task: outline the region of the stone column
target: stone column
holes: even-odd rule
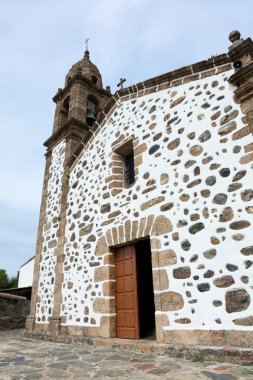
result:
[[[42,194],[41,205],[39,217],[39,222],[36,248],[34,270],[33,281],[31,302],[30,307],[30,313],[26,320],[26,328],[29,330],[33,330],[35,326],[35,321],[36,305],[38,288],[38,284],[40,272],[41,253],[43,241],[43,227],[45,223],[46,217],[45,211],[46,209],[46,205],[47,191],[49,176],[49,169],[51,164],[52,158],[52,154],[51,156],[52,151],[50,150],[46,155],[46,163],[45,167],[43,187]]]
[[[66,214],[67,209],[68,205],[67,200],[69,188],[68,177],[67,175],[63,175],[61,185],[62,193],[60,202],[61,204],[61,209],[59,217],[59,227],[57,233],[58,240],[58,244],[55,249],[54,253],[56,257],[55,274],[54,300],[53,305],[53,312],[51,317],[49,317],[49,324],[48,329],[50,333],[57,334],[60,332],[61,319],[60,315],[61,311],[62,297],[63,268],[64,256],[64,247],[66,240],[65,236]],[[66,137],[66,144],[64,166],[64,173],[68,173],[68,162],[70,158],[74,152],[77,146],[80,142],[80,140],[72,136]]]
[[[84,84],[80,81],[76,81],[71,88],[70,95],[70,100],[69,117],[72,117],[82,122],[86,122],[87,103],[87,99],[88,91]]]
[[[240,104],[242,111],[245,115],[242,120],[244,122],[245,126],[233,134],[233,140],[241,139],[246,136],[253,133],[253,42],[249,37],[246,40],[242,39],[240,34],[237,30],[230,33],[229,38],[232,44],[229,48],[229,54],[236,72],[229,78],[229,83],[230,83],[237,87],[234,92],[234,98],[235,102]],[[245,164],[253,160],[253,144],[250,144],[244,147],[244,150],[247,154],[241,157],[240,162],[241,164]]]

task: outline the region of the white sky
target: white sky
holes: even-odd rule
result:
[[[54,112],[54,104],[51,100],[59,87],[63,87],[65,76],[72,65],[81,58],[85,49],[84,39],[90,38],[89,48],[91,60],[97,65],[102,75],[104,87],[110,85],[113,93],[120,77],[127,78],[126,86],[207,58],[213,55],[227,52],[229,44],[228,33],[235,29],[240,29],[243,38],[253,37],[253,26],[252,22],[253,4],[251,0],[92,0],[0,0],[0,108],[1,112],[0,165],[0,268],[6,269],[9,275],[14,275],[25,261],[34,255],[44,167],[44,150],[43,143],[51,134]]]

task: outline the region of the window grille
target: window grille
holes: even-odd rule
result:
[[[124,157],[125,169],[125,183],[128,185],[130,185],[134,183],[135,182],[135,178],[134,161],[134,156],[132,151],[131,153],[127,155]]]

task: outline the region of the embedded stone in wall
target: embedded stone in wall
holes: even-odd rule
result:
[[[245,208],[246,212],[250,214],[253,214],[253,206],[249,206]]]
[[[177,257],[175,253],[172,249],[168,249],[163,251],[157,252],[152,253],[152,264],[153,268],[168,266],[173,265],[177,263]]]
[[[239,112],[238,110],[235,110],[231,112],[232,113],[227,114],[220,119],[220,125],[222,125],[226,124],[234,119],[238,116]]]
[[[88,236],[87,241],[88,242],[95,242],[96,240],[96,236],[93,234],[92,234]]]
[[[94,282],[108,281],[109,280],[115,278],[115,267],[113,266],[107,266],[103,267],[95,268],[94,275]]]
[[[180,267],[173,269],[173,277],[177,279],[185,279],[190,277],[191,275],[191,271],[190,267],[184,266],[186,267]]]
[[[227,201],[227,195],[223,193],[219,193],[218,195],[217,193],[213,199],[213,203],[221,205],[224,205]]]
[[[169,175],[166,173],[162,173],[160,177],[160,184],[163,185],[167,184],[169,181]]]
[[[199,141],[203,143],[204,142],[210,139],[211,138],[211,134],[209,130],[204,131],[201,135],[200,135],[198,139],[199,139]]]
[[[222,168],[219,172],[220,175],[225,178],[229,176],[230,174],[230,169],[228,168]]]
[[[177,138],[171,142],[167,145],[167,147],[169,150],[173,150],[178,147],[180,143],[180,139],[178,138]]]
[[[93,224],[90,224],[80,229],[79,234],[79,236],[83,236],[90,233],[91,232],[93,228]]]
[[[241,281],[246,284],[248,284],[249,280],[249,277],[247,276],[241,276]]]
[[[214,271],[210,270],[209,270],[205,272],[203,276],[205,278],[210,278],[214,276]]]
[[[193,254],[195,255],[191,256],[190,260],[191,264],[192,262],[196,262],[198,259],[198,255],[197,254]]]
[[[228,134],[235,130],[237,126],[236,122],[232,121],[231,122],[219,128],[218,133],[219,135],[223,136]]]
[[[54,240],[49,241],[48,244],[48,248],[55,248],[57,245],[57,240],[54,239]]]
[[[185,167],[186,169],[192,166],[197,162],[193,160],[189,160],[185,163]]]
[[[210,290],[210,284],[208,283],[202,283],[197,285],[197,290],[198,288],[199,292],[205,292]]]
[[[232,237],[232,239],[236,241],[240,241],[244,239],[244,235],[239,233],[235,234],[233,234]]]
[[[236,182],[243,178],[246,174],[246,170],[240,170],[242,171],[238,171],[234,176],[232,180],[232,182]]]
[[[77,211],[77,212],[73,214],[73,218],[76,219],[80,218],[81,214],[81,210]]]
[[[237,270],[238,270],[238,266],[231,264],[226,264],[226,267],[228,271],[233,272]]]
[[[251,189],[247,189],[242,192],[241,193],[241,199],[245,202],[247,202],[253,199],[253,190]]]
[[[154,105],[150,108],[149,113],[149,114],[153,113],[156,109],[156,105]]]
[[[110,314],[115,312],[115,299],[111,298],[110,299],[104,298],[95,298],[94,302],[93,303],[93,309],[95,313],[104,314]]]
[[[202,181],[201,179],[197,179],[191,182],[187,185],[187,188],[192,188],[200,184]]]
[[[249,222],[245,220],[239,220],[241,221],[237,221],[230,224],[229,227],[234,230],[238,230],[246,228],[250,226],[250,222]]]
[[[155,292],[157,290],[163,291],[161,290],[167,290],[169,287],[169,282],[167,272],[165,269],[162,269],[158,270],[154,270],[153,273],[153,284]]]
[[[253,326],[253,316],[250,316],[246,317],[233,320],[233,322],[235,325],[244,326]]]
[[[201,231],[201,230],[205,228],[204,224],[202,222],[198,222],[200,223],[197,223],[193,225],[190,227],[189,228],[189,232],[193,235]]]
[[[186,251],[190,250],[191,246],[191,244],[188,239],[186,239],[182,241],[181,244],[182,249]]]
[[[220,240],[216,237],[215,236],[211,236],[210,239],[212,245],[216,245],[220,244]]]
[[[96,256],[103,256],[101,255],[107,254],[109,249],[108,248],[107,242],[104,236],[102,236],[98,241],[95,252]]]
[[[155,144],[149,149],[149,154],[152,155],[159,150],[160,146],[161,145]]]
[[[232,192],[236,191],[242,187],[242,184],[240,183],[233,183],[231,184],[230,184],[228,188],[228,192]]]
[[[155,220],[151,233],[151,235],[156,235],[158,236],[167,233],[171,232],[173,228],[171,223],[169,219],[162,215],[159,215]]]
[[[102,214],[107,213],[111,211],[111,207],[110,203],[105,204],[101,205],[100,211]]]
[[[170,291],[166,292],[164,292],[159,294],[155,294],[155,305],[156,311],[173,311],[182,309],[184,305],[184,301],[182,296],[178,293]]]
[[[242,288],[233,290],[227,292],[225,296],[226,306],[226,311],[229,313],[235,312],[239,312],[245,310],[249,307],[250,303],[250,297],[248,293],[245,289]]]
[[[200,190],[202,191],[200,192],[202,197],[204,198],[208,198],[210,195],[210,190],[208,189],[202,189],[204,190]]]
[[[230,286],[235,283],[235,282],[232,276],[229,275],[225,275],[221,277],[214,280],[213,282],[216,287],[221,288],[225,288]]]
[[[164,201],[165,199],[165,197],[164,196],[160,196],[156,198],[154,198],[146,202],[144,202],[141,206],[141,211],[143,211],[155,205]]]
[[[214,300],[213,303],[214,307],[220,307],[222,304],[223,303],[219,300]]]
[[[176,319],[175,322],[175,323],[184,324],[190,324],[191,322],[192,321],[188,318],[178,318],[180,319]]]
[[[240,164],[244,165],[245,164],[249,163],[249,162],[253,161],[253,153],[249,153],[249,154],[242,156],[240,160]]]
[[[172,108],[183,102],[183,100],[187,97],[183,96],[181,97],[180,97],[175,100],[171,103],[170,108]]]
[[[253,255],[253,245],[251,246],[249,246],[242,249],[241,250],[240,252],[244,255],[246,256]]]
[[[213,186],[216,182],[216,177],[214,176],[210,176],[206,178],[205,183],[209,186]]]
[[[191,147],[189,151],[192,156],[197,156],[201,154],[203,150],[203,147],[200,145],[196,145],[192,147]]]
[[[170,210],[174,205],[174,203],[172,202],[168,202],[170,203],[167,203],[161,206],[160,209],[162,212]]]
[[[233,209],[231,207],[228,207],[224,208],[220,215],[219,220],[221,222],[227,222],[233,219],[234,215]]]

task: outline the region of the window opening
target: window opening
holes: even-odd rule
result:
[[[134,156],[132,151],[131,153],[127,155],[124,157],[125,171],[125,181],[126,185],[130,185],[134,183],[135,182],[135,178],[134,161]]]
[[[91,126],[94,122],[96,120],[97,102],[94,97],[94,100],[90,95],[87,100],[87,109],[86,120],[88,125]]]

